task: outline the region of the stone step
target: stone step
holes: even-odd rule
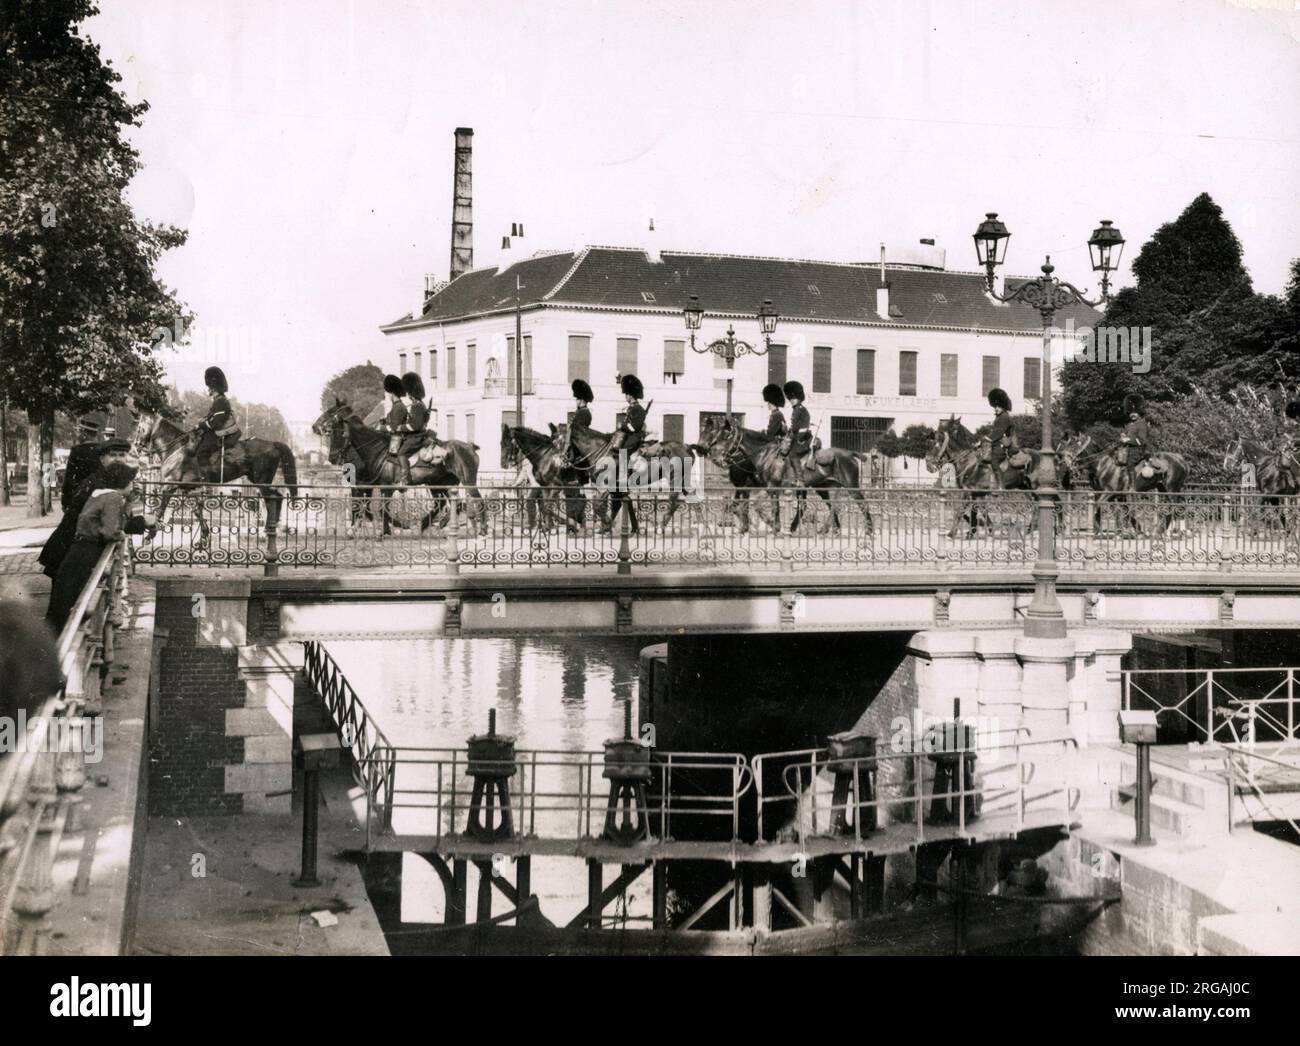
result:
[[[1153,794],[1151,802],[1151,823],[1154,828],[1160,828],[1180,836],[1189,836],[1203,833],[1210,826],[1211,818],[1207,811],[1160,794]],[[1131,812],[1134,796],[1133,786],[1122,786],[1113,790],[1111,796],[1111,809]]]
[[[1158,768],[1153,770],[1153,795],[1170,799],[1188,806],[1204,810],[1206,805],[1206,783],[1183,776],[1175,776]],[[1120,791],[1130,799],[1136,794],[1136,781],[1132,780],[1119,785]]]

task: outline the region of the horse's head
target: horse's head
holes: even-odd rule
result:
[[[334,403],[323,411],[311,425],[312,432],[319,436],[328,435],[331,427],[342,412],[346,411],[350,412],[350,406],[344,401],[335,396]]]
[[[500,458],[502,466],[508,469],[518,467],[521,452],[509,426],[503,422],[501,428]]]
[[[1072,483],[1072,475],[1086,449],[1091,445],[1092,437],[1086,433],[1066,438],[1057,448],[1055,457],[1058,477],[1067,488]]]
[[[696,446],[716,464],[723,466],[727,465],[726,458],[735,430],[734,420],[725,416],[714,416],[707,419],[701,429],[699,442]]]
[[[935,439],[926,455],[925,461],[928,472],[934,473],[946,462],[950,459],[954,435],[960,425],[960,419],[952,414],[949,419],[941,419],[936,429]]]
[[[152,442],[159,418],[156,413],[144,412],[137,416],[132,439],[132,448],[137,457],[143,457],[148,451]]]

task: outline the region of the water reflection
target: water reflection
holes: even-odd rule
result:
[[[463,749],[468,736],[486,731],[489,708],[497,708],[498,732],[515,735],[518,749],[600,750],[607,739],[623,735],[623,700],[637,698],[638,653],[650,640],[642,638],[596,637],[577,640],[442,639],[365,642],[330,641],[328,648],[374,720],[396,746]],[[585,871],[580,861],[534,860],[533,882],[546,916],[565,922],[585,906]],[[402,913],[407,922],[442,921],[442,891],[430,867],[421,860],[407,856],[403,863]],[[647,908],[648,876],[634,887],[635,909]],[[470,868],[471,898],[476,873]]]

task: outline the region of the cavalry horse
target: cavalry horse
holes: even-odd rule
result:
[[[1182,455],[1171,452],[1158,452],[1147,455],[1146,459],[1156,470],[1152,477],[1136,475],[1107,450],[1087,452],[1092,443],[1092,437],[1086,434],[1064,442],[1058,454],[1064,480],[1072,486],[1075,469],[1082,469],[1090,487],[1101,495],[1095,502],[1093,514],[1093,529],[1095,534],[1101,533],[1102,506],[1108,502],[1123,506],[1124,517],[1135,534],[1142,532],[1133,503],[1133,495],[1147,493],[1177,493],[1182,490],[1189,472],[1187,461]],[[1173,507],[1167,503],[1161,513],[1160,533],[1166,533],[1173,519]]]
[[[962,495],[959,510],[947,537],[955,537],[962,521],[969,521],[967,537],[973,538],[981,521],[991,531],[992,525],[987,509],[982,507],[980,499],[997,490],[1031,491],[1043,486],[1046,480],[1042,454],[1037,450],[1020,448],[1019,454],[1024,456],[1021,463],[1011,464],[1003,471],[981,455],[980,441],[962,424],[960,417],[952,415],[937,425],[935,440],[925,458],[928,471],[937,472],[945,463],[951,463],[955,469],[957,487]],[[1027,533],[1033,533],[1038,524],[1038,512],[1032,510]],[[1055,508],[1059,519],[1061,508],[1059,499]]]
[[[873,520],[860,486],[862,461],[853,452],[837,448],[824,449],[811,452],[805,457],[801,476],[796,476],[780,441],[769,438],[766,433],[741,427],[730,417],[714,417],[707,422],[701,434],[700,446],[715,464],[728,468],[733,484],[740,478],[750,487],[765,487],[777,506],[774,522],[775,529],[780,529],[779,498],[782,490],[797,491],[796,509],[790,528],[791,534],[797,530],[805,510],[807,489],[815,491],[828,506],[829,516],[821,531],[840,528],[838,512],[831,497],[832,491],[843,490],[859,504],[868,535],[873,531]],[[733,494],[733,511],[737,499]]]
[[[1244,456],[1254,466],[1256,483],[1261,505],[1270,510],[1264,514],[1266,525],[1290,527],[1290,513],[1281,498],[1300,494],[1300,462],[1290,450],[1269,448],[1254,440],[1237,437],[1225,456],[1224,467],[1237,471]]]
[[[627,461],[627,486],[630,498],[639,491],[647,493],[658,483],[665,481],[669,495],[667,511],[657,526],[661,533],[665,530],[691,487],[696,455],[691,447],[676,441],[647,441]],[[597,504],[603,534],[610,530],[613,523],[608,514],[608,494],[623,477],[618,476],[620,456],[614,449],[614,436],[584,426],[572,427],[568,429],[569,465],[582,482],[594,484],[600,493]]]
[[[288,488],[291,501],[298,499],[296,462],[291,448],[284,443],[256,438],[243,440],[223,454],[218,450],[206,468],[198,462],[195,452],[202,434],[200,429],[188,430],[158,413],[146,412],[138,416],[133,442],[137,456],[156,455],[162,460],[158,479],[163,485],[156,515],[160,523],[173,496],[184,490],[194,490],[195,486],[215,486],[244,478],[259,489],[266,508],[266,527],[271,530],[278,525],[283,497],[275,482],[277,471],[282,471],[284,485]],[[201,498],[194,498],[193,511],[200,530],[195,547],[206,547],[211,529],[202,511]]]
[[[358,492],[352,503],[351,520],[353,525],[362,513],[370,516],[369,503],[372,489],[382,487],[382,534],[390,534],[392,521],[389,506],[397,481],[397,464],[388,452],[389,436],[364,425],[348,404],[336,398],[335,404],[323,412],[312,425],[313,433],[329,436],[329,461],[336,465],[351,465],[355,471],[354,489]],[[468,515],[480,534],[486,534],[487,523],[481,494],[477,487],[478,457],[476,444],[455,440],[440,442],[427,433],[424,448],[436,447],[438,452],[430,462],[419,459],[410,465],[411,487],[428,487],[434,497],[445,502],[455,488],[463,487],[469,495]],[[437,514],[437,507],[422,515],[419,530],[425,530]]]
[[[525,427],[511,427],[503,424],[501,440],[501,462],[504,468],[517,468],[521,457],[529,461],[534,483],[527,496],[529,528],[537,526],[537,506],[541,505],[544,524],[549,528],[553,516],[548,501],[563,499],[567,529],[572,535],[579,532],[585,519],[586,500],[581,491],[583,477],[568,464],[566,448],[553,430],[550,436]]]

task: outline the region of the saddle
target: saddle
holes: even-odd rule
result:
[[[1018,447],[1016,447],[1012,453],[1007,457],[1004,464],[1004,468],[1014,468],[1020,470],[1027,469],[1032,463],[1032,459],[1028,452]]]

